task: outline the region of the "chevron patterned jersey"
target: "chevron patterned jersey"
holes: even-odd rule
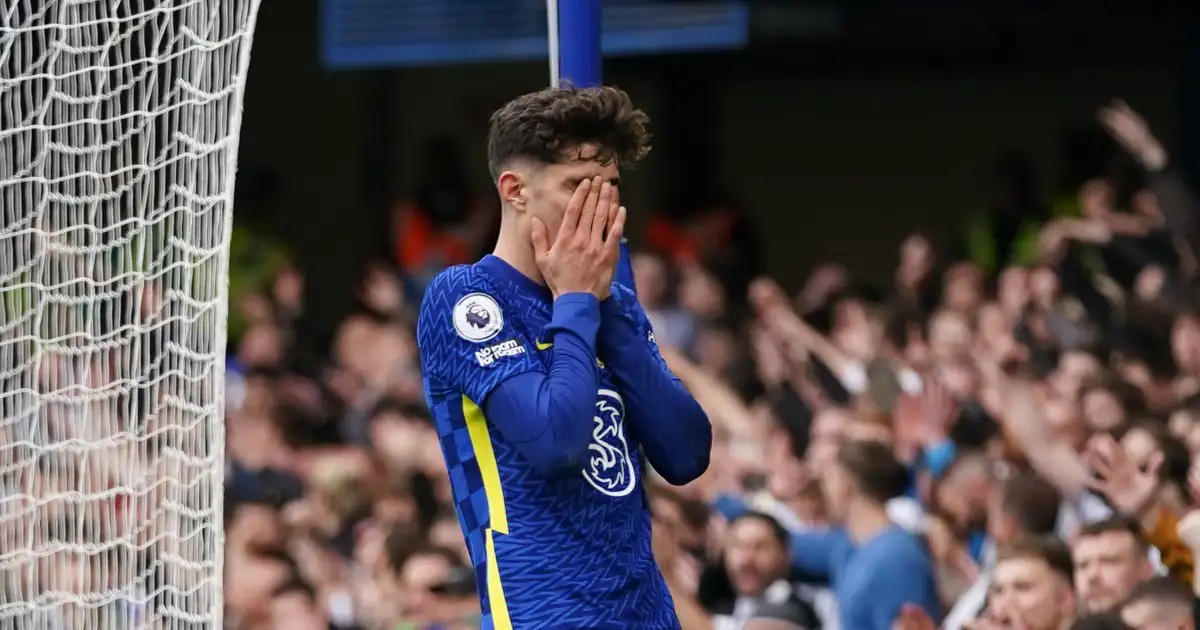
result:
[[[451,267],[438,276],[427,289],[418,324],[418,339],[426,381],[426,394],[436,422],[460,520],[474,564],[487,628],[679,629],[671,598],[651,552],[650,517],[642,481],[643,461],[636,443],[626,429],[624,401],[608,370],[597,363],[601,383],[596,398],[592,440],[580,470],[552,476],[539,472],[496,428],[481,409],[488,394],[503,381],[526,371],[548,371],[554,344],[541,334],[552,316],[549,292],[490,255],[475,265]],[[614,296],[640,322],[646,319],[631,291],[614,284]]]

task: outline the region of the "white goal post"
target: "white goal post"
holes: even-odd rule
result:
[[[0,0],[0,630],[92,630],[221,628],[222,616],[225,338],[229,240],[243,91],[259,0]]]

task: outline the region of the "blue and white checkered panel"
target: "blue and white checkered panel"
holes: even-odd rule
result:
[[[436,65],[473,62],[530,60],[544,58],[548,52],[546,0],[326,0],[322,0],[321,19],[322,50],[326,66],[335,69]],[[747,43],[750,18],[745,0],[603,0],[603,46],[605,55],[642,54],[742,48]]]

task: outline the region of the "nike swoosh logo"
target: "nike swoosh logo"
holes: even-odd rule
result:
[[[553,342],[544,342],[540,341],[535,341],[535,346],[538,351],[544,351],[553,348]],[[606,367],[604,363],[600,359],[596,358],[596,365],[602,369]]]

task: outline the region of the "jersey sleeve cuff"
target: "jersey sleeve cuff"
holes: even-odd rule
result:
[[[579,307],[590,308],[597,308],[600,304],[600,300],[594,295],[590,293],[581,292],[565,293],[554,300],[554,308],[556,312],[561,308],[575,308]]]
[[[594,351],[598,331],[600,324],[600,309],[599,300],[593,295],[589,293],[570,293],[557,297],[553,306],[553,313],[550,328],[556,330],[565,330],[576,334]]]

